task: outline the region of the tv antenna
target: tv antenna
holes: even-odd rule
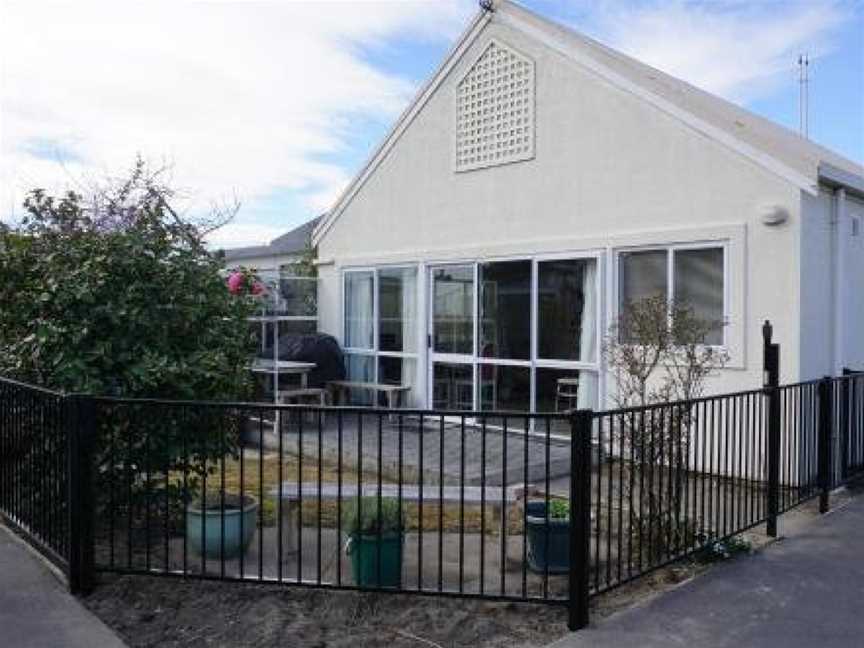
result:
[[[806,53],[799,55],[798,59],[799,77],[799,131],[801,136],[805,138],[809,138],[809,57]]]

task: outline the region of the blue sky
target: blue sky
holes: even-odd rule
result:
[[[315,2],[176,2],[157,0],[146,5],[124,1],[69,3],[46,13],[38,0],[26,3],[0,0],[5,20],[0,27],[0,219],[15,220],[25,188],[39,185],[55,190],[92,181],[128,166],[136,153],[171,166],[175,183],[183,190],[186,210],[195,213],[236,194],[244,204],[237,220],[214,237],[213,245],[226,246],[262,243],[328,207],[382,138],[423,81],[431,74],[477,8],[474,0]],[[772,1],[708,0],[522,0],[527,7],[789,127],[798,127],[796,55],[806,51],[811,57],[810,138],[864,164],[864,3],[845,0]]]

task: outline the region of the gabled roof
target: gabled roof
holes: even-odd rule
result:
[[[433,76],[398,120],[384,141],[315,229],[312,240],[317,244],[326,233],[456,63],[481,33],[488,22],[496,21],[515,29],[549,47],[620,88],[635,95],[809,193],[816,194],[821,180],[836,186],[838,177],[848,179],[847,186],[854,191],[864,185],[864,167],[826,148],[800,136],[795,132],[606,46],[572,29],[549,20],[508,0],[495,0],[493,12],[481,11],[466,30]]]
[[[272,240],[268,245],[250,246],[223,250],[225,262],[230,262],[264,256],[273,256],[295,254],[300,254],[310,242],[314,228],[323,217],[322,215],[303,224]]]

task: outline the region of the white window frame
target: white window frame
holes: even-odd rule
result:
[[[434,366],[436,362],[447,363],[450,355],[453,362],[472,367],[474,389],[473,402],[475,411],[480,411],[479,371],[482,365],[491,365],[528,368],[530,376],[530,396],[529,413],[537,413],[537,394],[536,375],[537,369],[553,369],[586,372],[592,373],[597,383],[597,406],[604,401],[604,390],[600,347],[603,331],[603,262],[606,250],[573,251],[546,254],[501,256],[427,263],[427,334],[432,335],[432,318],[434,309],[432,284],[434,269],[449,266],[472,266],[474,271],[473,340],[473,355],[467,355],[442,354],[428,347],[427,376],[427,403],[431,404],[434,386]],[[539,294],[539,263],[556,260],[594,260],[596,269],[595,286],[597,303],[595,324],[597,337],[593,362],[538,358]],[[485,358],[479,357],[480,323],[480,265],[485,264],[512,261],[531,261],[530,355],[528,360]]]
[[[675,253],[679,251],[713,249],[723,249],[723,287],[722,326],[721,331],[722,339],[720,344],[704,346],[725,350],[729,349],[729,335],[728,330],[731,319],[729,309],[731,303],[730,294],[730,259],[729,240],[699,242],[622,247],[614,249],[614,268],[613,272],[614,280],[614,313],[617,319],[621,312],[621,288],[620,284],[621,268],[621,256],[630,253],[662,251],[667,253],[666,265],[667,279],[667,302],[671,305],[675,298],[674,261]]]
[[[341,338],[343,342],[343,353],[347,355],[357,355],[370,357],[374,358],[373,382],[379,382],[379,358],[384,357],[414,359],[416,368],[423,340],[417,339],[416,344],[417,349],[413,352],[399,351],[381,351],[379,335],[379,270],[415,270],[415,300],[418,306],[414,315],[415,330],[421,311],[419,307],[420,295],[420,270],[417,264],[393,264],[391,265],[359,266],[342,268],[341,276]],[[346,303],[347,297],[346,285],[348,274],[371,273],[373,277],[373,306],[372,310],[373,326],[373,344],[371,348],[348,347],[344,344],[347,339],[346,317],[347,313]]]

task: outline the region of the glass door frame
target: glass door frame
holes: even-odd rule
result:
[[[479,265],[475,262],[432,263],[427,265],[427,293],[428,297],[427,318],[427,399],[430,409],[434,409],[434,369],[436,363],[467,366],[471,367],[472,375],[472,410],[478,410],[477,370],[478,330],[477,322],[478,304],[478,293],[477,289]],[[472,338],[472,354],[460,354],[441,352],[436,351],[434,347],[435,333],[434,327],[435,317],[435,271],[444,268],[471,268],[473,285],[471,322]]]
[[[481,411],[480,368],[484,365],[506,366],[528,368],[530,376],[530,394],[529,413],[537,412],[537,369],[557,369],[592,373],[595,378],[597,391],[595,408],[601,403],[605,393],[603,384],[604,374],[601,349],[607,300],[606,290],[606,249],[589,250],[528,255],[499,256],[481,259],[439,262],[431,262],[426,265],[427,277],[427,307],[426,314],[427,336],[427,405],[434,409],[434,363],[470,365],[472,369],[472,401],[474,411]],[[596,274],[594,282],[596,303],[595,323],[596,337],[593,362],[549,359],[539,358],[539,265],[545,261],[566,260],[590,260],[595,262]],[[531,261],[530,326],[531,336],[529,360],[522,360],[479,357],[480,313],[480,264],[510,261]],[[434,348],[434,271],[443,267],[469,267],[473,269],[474,288],[472,321],[473,325],[473,355],[436,352]]]

